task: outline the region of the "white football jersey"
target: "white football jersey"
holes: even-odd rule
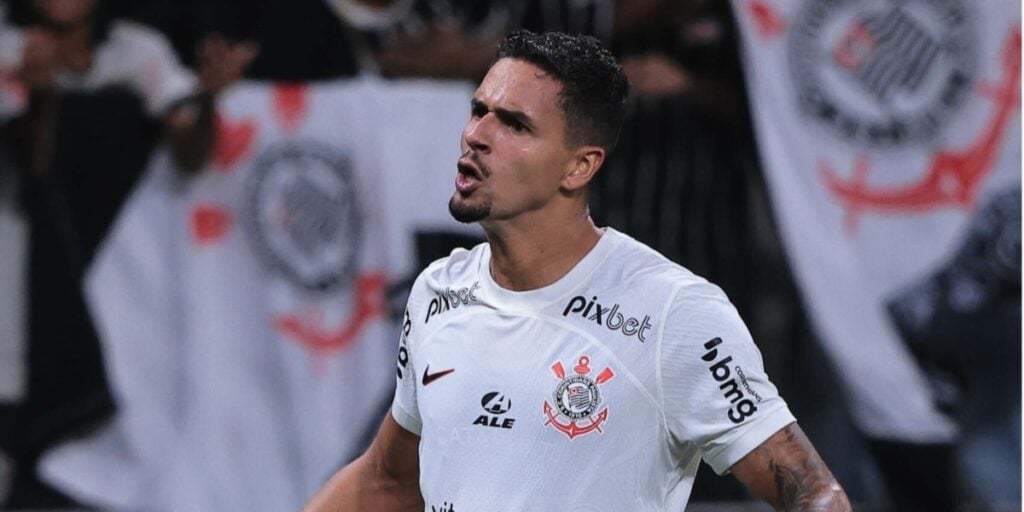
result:
[[[795,418],[764,373],[761,356],[743,322],[720,289],[625,235],[607,227],[596,246],[561,280],[540,289],[517,293],[499,287],[489,274],[490,249],[487,244],[455,252],[429,266],[416,280],[409,300],[398,355],[398,384],[392,413],[399,425],[420,436],[420,484],[427,511],[606,510],[682,510],[687,502],[701,457],[720,474]]]

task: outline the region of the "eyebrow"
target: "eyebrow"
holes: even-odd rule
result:
[[[499,108],[491,108],[479,99],[473,98],[471,101],[471,107],[474,111],[479,108],[489,111],[493,111],[496,116],[504,123],[508,124],[514,120],[524,125],[531,130],[535,129],[531,118],[524,112]]]

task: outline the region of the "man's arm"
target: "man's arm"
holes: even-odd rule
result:
[[[258,46],[250,42],[232,42],[214,34],[201,41],[197,56],[199,85],[197,93],[191,100],[178,105],[170,110],[165,117],[164,122],[166,135],[173,158],[180,168],[188,173],[199,171],[207,162],[214,150],[217,135],[215,113],[216,95],[241,78],[249,65],[259,52]]]
[[[792,423],[773,435],[731,467],[731,471],[752,493],[770,503],[777,511],[851,511],[851,506],[845,493],[816,451],[809,440],[796,423]]]
[[[419,475],[418,449],[420,438],[399,425],[389,410],[376,437],[364,454],[338,472],[324,485],[304,508],[302,512],[333,512],[370,510],[386,512],[395,511],[422,511],[424,506],[418,485]]]

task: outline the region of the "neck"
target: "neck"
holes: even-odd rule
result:
[[[531,213],[532,219],[520,219],[516,222],[488,222],[483,224],[491,250],[490,272],[495,282],[503,288],[514,291],[524,291],[536,289],[552,284],[567,274],[596,244],[601,234],[591,219],[586,208],[582,208],[568,216],[546,215],[540,211]]]

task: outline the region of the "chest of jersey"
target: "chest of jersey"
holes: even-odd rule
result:
[[[635,357],[615,352],[616,332],[602,337],[570,320],[543,315],[496,312],[492,310],[458,314],[423,341],[415,358],[418,364],[417,399],[423,424],[421,451],[421,475],[424,497],[460,498],[463,505],[472,496],[508,495],[499,490],[513,478],[522,489],[532,488],[543,496],[577,471],[607,471],[617,476],[617,486],[596,479],[591,486],[559,491],[586,501],[627,488],[631,494],[645,488],[639,481],[650,480],[649,467],[664,444],[659,410],[644,381],[651,376],[639,374]],[[537,469],[532,475],[521,474],[524,467]]]

